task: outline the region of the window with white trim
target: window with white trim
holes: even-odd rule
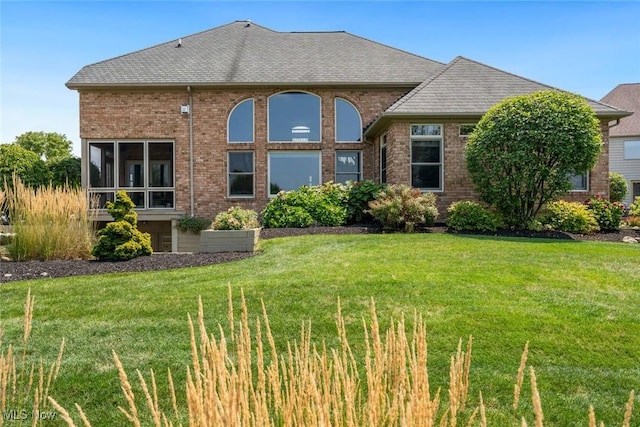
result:
[[[411,186],[422,190],[439,191],[443,190],[442,181],[443,172],[442,147],[442,126],[431,124],[419,124],[417,125],[411,125],[410,133],[411,169]]]
[[[357,109],[353,104],[346,100],[341,98],[335,98],[335,138],[337,143],[361,142],[362,138],[362,123],[360,115]]]
[[[274,197],[279,191],[283,191],[295,190],[304,185],[309,186],[319,185],[321,182],[321,153],[317,151],[273,151],[268,153],[268,161],[269,195]]]
[[[631,181],[631,201],[634,202],[636,198],[636,197],[640,197],[640,181]]]
[[[283,92],[271,96],[268,100],[268,136],[269,142],[321,142],[321,106],[320,97],[316,95],[304,92]]]
[[[254,99],[246,99],[235,106],[229,115],[227,131],[228,133],[228,143],[250,143],[254,142]]]
[[[640,159],[640,140],[624,140],[624,159],[628,160],[631,159]]]
[[[347,151],[337,150],[336,155],[335,183],[346,183],[347,181],[356,182],[361,181],[362,172],[361,171],[361,151]]]
[[[575,192],[584,192],[588,191],[589,173],[571,175],[571,181],[572,187],[570,191]]]
[[[104,209],[107,201],[114,201],[116,191],[125,190],[138,209],[173,209],[175,205],[175,197],[174,170],[175,164],[174,143],[169,141],[89,141],[89,166],[88,171],[89,195],[98,199],[96,208]]]
[[[232,151],[228,153],[228,197],[254,197],[254,153],[251,151]]]

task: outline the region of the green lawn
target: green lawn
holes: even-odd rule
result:
[[[67,339],[61,374],[51,395],[68,410],[79,402],[94,426],[124,425],[124,418],[115,407],[126,406],[110,351],[114,349],[133,380],[136,368],[146,373],[153,367],[160,384],[166,383],[166,371],[170,367],[182,395],[186,368],[191,361],[186,313],[197,314],[197,296],[202,296],[209,332],[214,332],[218,323],[226,324],[228,284],[232,288],[236,308],[243,289],[252,318],[261,316],[260,300],[264,300],[277,344],[285,350],[287,340],[297,340],[302,322],[311,321],[314,340],[338,347],[334,315],[340,298],[351,343],[359,357],[363,355],[362,318],[369,318],[369,303],[374,298],[383,329],[404,314],[412,320],[414,311],[421,313],[429,331],[429,364],[432,387],[447,386],[449,364],[459,339],[474,335],[469,406],[475,406],[482,391],[491,426],[520,426],[511,409],[515,379],[523,346],[529,340],[529,364],[535,366],[546,426],[586,426],[589,404],[594,406],[598,420],[608,425],[621,425],[630,390],[640,391],[640,247],[634,245],[426,234],[384,234],[376,235],[307,236],[261,241],[261,255],[229,264],[152,273],[122,274],[19,282],[0,285],[1,302],[0,319],[5,330],[4,342],[21,343],[24,300],[29,287],[36,299],[30,352],[50,362],[56,357],[61,338]],[[519,412],[533,425],[530,394],[525,387]],[[640,405],[637,400],[631,424],[640,423]]]

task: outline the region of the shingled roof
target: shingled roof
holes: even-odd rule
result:
[[[401,98],[390,107],[367,129],[367,133],[375,132],[393,117],[431,116],[436,117],[466,117],[473,118],[482,116],[493,106],[508,97],[527,94],[542,90],[560,90],[460,56],[453,60],[439,72],[432,76]],[[629,113],[599,102],[587,99],[588,103],[600,117],[620,118],[630,114]]]
[[[613,137],[622,136],[633,136],[640,135],[640,83],[628,83],[618,85],[611,91],[601,99],[602,102],[634,113],[633,115],[621,119],[619,125],[610,128],[609,135]]]
[[[237,21],[213,29],[162,44],[84,67],[66,83],[68,88],[74,88],[102,86],[230,85],[244,85],[347,84],[415,86],[443,68],[444,64],[403,51],[344,32],[278,32],[247,21]]]

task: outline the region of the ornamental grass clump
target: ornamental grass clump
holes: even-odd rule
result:
[[[419,189],[413,188],[407,185],[389,185],[381,190],[369,204],[369,212],[376,220],[380,222],[385,230],[394,231],[413,232],[417,226],[429,226],[433,225],[438,215],[438,211],[436,207],[436,196],[432,193],[423,193]]]
[[[89,210],[87,193],[80,188],[44,186],[35,188],[28,187],[15,175],[13,185],[5,188],[4,196],[5,200],[4,205],[8,213],[15,236],[12,242],[7,248],[9,254],[15,261],[69,259],[87,259],[91,257],[91,249],[94,242],[95,222],[95,214]]]
[[[258,216],[255,211],[249,209],[245,209],[236,206],[230,208],[226,211],[218,214],[211,225],[211,228],[215,230],[247,230],[259,228]]]

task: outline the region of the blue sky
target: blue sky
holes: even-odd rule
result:
[[[74,153],[79,155],[78,94],[66,88],[65,83],[83,66],[239,20],[249,20],[277,31],[344,31],[445,63],[460,55],[550,85],[598,100],[620,83],[640,82],[640,2],[631,1],[509,2],[505,1],[483,2],[326,1],[242,2],[211,1],[24,1],[0,0],[0,143],[13,142],[16,136],[28,131],[56,132],[66,134],[74,143]]]

